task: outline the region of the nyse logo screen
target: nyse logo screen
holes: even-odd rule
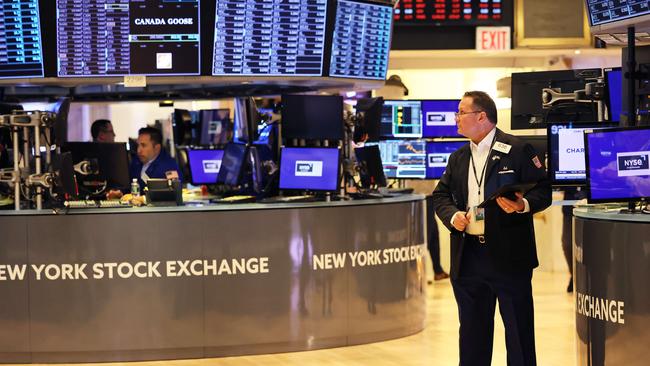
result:
[[[323,161],[304,161],[300,160],[295,162],[295,176],[310,177],[321,177],[323,168]]]
[[[650,166],[649,162],[650,158],[650,151],[641,151],[639,152],[631,152],[619,153],[617,154],[618,176],[645,176],[650,175]]]
[[[220,169],[221,161],[222,160],[203,160],[202,164],[204,173],[218,173]]]

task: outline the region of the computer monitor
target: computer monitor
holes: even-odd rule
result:
[[[200,75],[200,0],[173,1],[157,0],[137,1],[133,0],[107,3],[94,1],[80,2],[56,0],[57,76],[62,77],[80,77],[142,75]]]
[[[360,135],[367,134],[367,142],[375,142],[380,140],[380,127],[384,100],[381,96],[377,98],[363,98],[358,100],[355,106],[356,111],[359,118],[359,124],[355,127],[354,136],[356,141],[360,141]]]
[[[466,141],[430,141],[426,143],[427,162],[426,169],[426,179],[440,179],[446,168],[451,154],[469,142]]]
[[[179,146],[183,146],[191,144],[192,140],[192,115],[189,110],[181,109],[174,109],[172,126],[174,137],[174,141],[175,145]]]
[[[54,185],[54,190],[59,200],[64,199],[74,199],[78,197],[78,195],[74,173],[73,162],[70,151],[52,156],[52,169],[55,174]]]
[[[458,133],[455,118],[455,114],[457,111],[460,100],[421,100],[422,129],[422,137],[426,138],[449,137],[464,137]]]
[[[338,0],[336,14],[332,43],[330,70],[329,75],[334,77],[385,80],[388,67],[388,59],[391,42],[392,16],[393,7],[389,4],[372,4],[358,1]]]
[[[288,2],[270,1],[251,1],[217,0],[216,6],[215,22],[213,26],[214,34],[212,65],[212,75],[217,76],[323,76],[324,48],[327,30],[328,0],[301,0]]]
[[[383,140],[376,144],[380,151],[383,168],[386,177],[392,179],[426,179],[426,163],[427,159],[426,150],[426,142],[423,140]]]
[[[200,150],[188,149],[188,162],[191,180],[192,185],[211,184],[216,184],[218,175],[222,162],[224,154],[224,150],[216,149],[210,149]]]
[[[563,102],[554,104],[551,108],[544,109],[542,102],[542,89],[547,88],[552,88],[561,93],[572,93],[578,90],[584,90],[586,81],[601,75],[600,69],[586,69],[582,70],[570,70],[537,72],[513,73],[511,81],[511,95],[512,99],[511,114],[511,126],[512,130],[546,128],[546,122],[585,121],[593,121],[599,119],[595,112],[597,108],[591,103],[583,103]]]
[[[383,108],[380,132],[382,137],[388,139],[413,138],[418,138],[422,137],[422,122],[421,101],[395,100],[385,100]]]
[[[233,187],[241,185],[243,173],[246,162],[247,148],[245,144],[229,143],[225,147],[221,164],[217,177],[217,183]]]
[[[71,102],[70,98],[59,98],[49,106],[48,111],[56,113],[56,118],[54,123],[52,127],[53,131],[52,141],[51,142],[56,144],[57,146],[61,146],[67,142],[68,120],[68,116]]]
[[[233,131],[229,116],[230,114],[230,109],[211,109],[209,110],[203,110],[199,111],[199,118],[201,127],[200,138],[200,144],[204,146],[209,145],[224,145],[229,142],[231,142]]]
[[[548,150],[547,168],[552,185],[557,186],[581,186],[586,184],[586,178],[583,130],[588,129],[608,128],[616,126],[616,124],[601,122],[585,122],[579,123],[566,122],[562,123],[550,123],[547,128]]]
[[[362,187],[367,188],[385,187],[387,184],[385,175],[383,169],[381,157],[381,154],[377,145],[368,145],[360,148],[355,148],[355,155],[357,159]]]
[[[610,68],[604,70],[604,76],[607,87],[606,104],[608,108],[609,120],[619,122],[622,110],[622,89],[623,85],[622,76],[622,68]]]
[[[331,191],[337,191],[339,179],[339,148],[311,148],[302,147],[298,148],[290,147],[283,147],[281,150],[279,188],[283,190]]]
[[[0,79],[19,78],[35,78],[44,76],[43,56],[40,13],[38,0],[24,0],[20,1],[3,2],[3,10],[0,14],[3,26],[3,32],[0,38]]]
[[[339,96],[311,95],[293,95],[282,95],[282,137],[287,138],[310,139],[321,140],[326,139],[335,140],[339,140],[343,139],[343,98]]]
[[[588,202],[645,201],[650,200],[650,126],[635,128],[619,128],[600,130],[586,130],[584,139],[587,162]]]
[[[103,188],[110,189],[127,189],[130,185],[130,180],[126,144],[121,143],[79,142],[68,142],[63,149],[72,153],[73,164],[77,164],[85,160],[89,161],[96,160],[98,168],[97,174],[83,175],[77,173],[77,180],[80,191],[86,194],[101,193]]]

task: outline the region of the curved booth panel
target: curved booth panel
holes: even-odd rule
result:
[[[422,195],[379,200],[372,204],[335,202],[277,206],[247,205],[191,208],[94,210],[64,215],[42,214],[35,212],[0,213],[0,229],[4,236],[0,251],[0,356],[0,362],[90,362],[196,358],[306,350],[371,342],[405,336],[419,331],[424,327],[425,305],[424,256],[426,252]]]

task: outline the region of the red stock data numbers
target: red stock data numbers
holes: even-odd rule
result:
[[[401,0],[398,5],[394,10],[394,20],[396,25],[431,25],[442,26],[465,25],[505,25],[506,18],[504,14],[505,7],[511,5],[511,0]]]

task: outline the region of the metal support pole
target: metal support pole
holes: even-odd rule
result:
[[[41,173],[41,162],[40,139],[40,128],[37,124],[34,128],[34,146],[35,170],[35,174],[40,175]],[[41,211],[42,207],[42,187],[38,186],[36,188],[36,209]]]
[[[21,194],[20,187],[20,179],[19,156],[19,141],[18,143],[19,136],[18,131],[18,127],[12,127],[13,150],[14,160],[14,175],[17,181],[14,184],[14,189],[15,195],[14,200],[15,206],[15,210],[20,210],[20,198]]]

